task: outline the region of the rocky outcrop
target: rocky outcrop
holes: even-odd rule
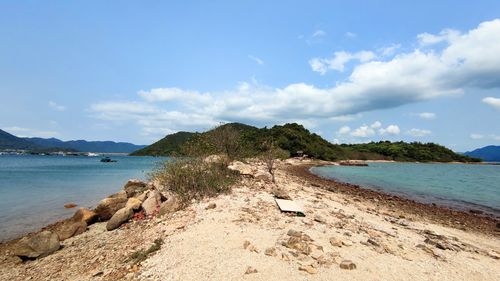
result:
[[[131,179],[125,184],[124,189],[125,192],[128,198],[133,197],[134,197],[141,194],[145,191],[147,190],[147,183],[144,182],[136,179]]]
[[[121,197],[109,197],[102,200],[94,210],[98,217],[101,221],[105,221],[111,218],[117,211],[125,206],[128,200],[125,195],[125,198]]]
[[[15,246],[13,250],[15,255],[23,259],[30,259],[41,258],[46,256],[56,251],[60,248],[60,244],[59,239],[57,234],[49,231],[43,231],[31,237],[25,237],[20,240]]]
[[[128,207],[124,207],[116,212],[112,217],[107,223],[105,228],[109,231],[113,230],[117,228],[122,224],[127,221],[133,216],[133,212],[132,208]]]

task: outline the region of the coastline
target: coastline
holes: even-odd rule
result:
[[[476,214],[457,209],[431,204],[419,202],[412,199],[372,189],[362,187],[358,185],[336,181],[332,179],[327,179],[315,174],[310,171],[311,167],[326,166],[331,164],[319,163],[317,164],[306,164],[289,167],[291,173],[310,182],[313,185],[329,191],[342,193],[351,196],[355,200],[371,201],[377,205],[384,206],[395,212],[403,212],[410,215],[417,216],[422,219],[463,230],[470,231],[475,231],[492,235],[500,235],[500,219],[491,214]]]

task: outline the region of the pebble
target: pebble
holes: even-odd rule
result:
[[[351,270],[356,269],[356,265],[350,260],[345,260],[340,263],[340,268],[342,269]]]
[[[318,272],[318,270],[311,265],[308,265],[304,266],[300,266],[299,269],[300,271],[304,271],[310,274],[317,274]]]
[[[250,266],[248,266],[245,272],[245,274],[253,274],[258,272],[258,270]]]

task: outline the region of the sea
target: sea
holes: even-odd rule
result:
[[[122,156],[110,156],[118,162],[104,163],[100,162],[101,157],[73,156],[10,155],[0,155],[0,242],[37,230],[46,225],[71,216],[80,207],[95,207],[100,200],[113,193],[120,191],[128,179],[134,178],[146,180],[153,169],[169,158]],[[72,209],[63,208],[66,203],[75,203],[79,207]]]
[[[472,210],[479,210],[495,216],[500,216],[500,165],[443,164],[417,163],[376,163],[368,163],[368,167],[348,166],[326,166],[310,168],[313,173],[325,178],[358,185],[362,187],[409,198],[424,203],[434,203],[438,205],[467,211]]]

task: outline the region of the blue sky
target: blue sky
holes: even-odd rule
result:
[[[57,137],[63,139],[112,140],[148,144],[168,134],[181,130],[206,130],[221,122],[237,121],[259,126],[298,122],[332,142],[362,142],[385,139],[442,143],[459,152],[489,144],[500,144],[500,1],[326,1],[218,1],[79,1],[0,1],[0,95],[3,105],[0,114],[0,128],[21,136]]]

